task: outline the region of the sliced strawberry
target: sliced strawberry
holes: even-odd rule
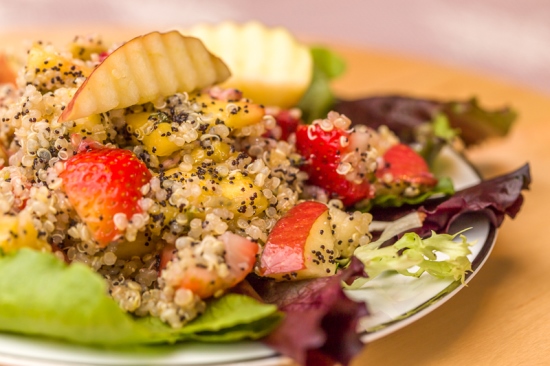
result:
[[[90,230],[95,240],[103,247],[120,237],[124,233],[115,226],[113,218],[116,213],[124,213],[129,221],[134,214],[143,212],[137,202],[142,196],[140,188],[151,179],[151,174],[145,165],[131,151],[120,149],[115,149],[83,144],[78,153],[67,160],[66,169],[61,174],[65,191],[76,212]]]
[[[319,167],[322,165],[339,162],[341,154],[345,149],[341,142],[346,143],[349,138],[349,134],[345,131],[335,128],[329,131],[325,131],[317,124],[313,125],[300,125],[296,132],[296,146],[301,155],[315,167]]]
[[[289,136],[297,131],[298,126],[300,122],[300,119],[295,117],[289,110],[281,110],[275,117],[277,124],[281,129],[281,135],[280,139],[286,141],[288,140]]]
[[[292,111],[288,110],[281,110],[273,115],[276,121],[277,127],[271,130],[268,130],[263,136],[273,138],[280,140],[288,141],[289,136],[297,131],[299,124],[300,126],[301,121]]]
[[[385,164],[376,171],[376,177],[380,180],[386,181],[388,176],[390,177],[392,182],[403,182],[427,186],[436,186],[437,180],[429,170],[428,166],[424,159],[415,151],[410,147],[404,144],[396,144],[386,151],[383,157]]]
[[[358,183],[347,180],[345,175],[338,174],[337,170],[340,162],[340,157],[344,155],[348,151],[347,145],[350,134],[342,129],[334,128],[329,131],[325,131],[318,125],[314,125],[310,127],[306,125],[300,125],[297,130],[296,135],[296,146],[299,153],[305,158],[306,163],[300,168],[309,174],[309,183],[321,187],[333,198],[340,198],[346,206],[350,206],[364,199],[372,197],[370,184],[366,179]]]

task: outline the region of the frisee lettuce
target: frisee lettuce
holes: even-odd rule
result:
[[[32,335],[39,335],[62,339],[77,343],[105,346],[109,346],[169,343],[186,340],[215,341],[235,341],[245,339],[257,339],[271,332],[279,323],[283,316],[274,305],[263,304],[247,296],[235,294],[229,294],[209,302],[205,313],[181,329],[174,329],[153,317],[136,318],[125,312],[108,295],[105,281],[88,267],[80,263],[66,264],[50,253],[43,253],[26,249],[22,249],[15,253],[6,255],[0,258],[0,331],[13,332]]]
[[[348,288],[353,289],[359,288],[365,283],[386,271],[395,271],[403,275],[418,277],[426,272],[437,278],[450,278],[463,282],[467,273],[471,271],[471,264],[467,256],[472,253],[469,248],[474,243],[469,243],[461,231],[453,235],[432,233],[431,237],[423,239],[415,233],[410,232],[405,234],[391,246],[381,247],[382,242],[376,242],[357,248],[353,254],[364,264],[364,269],[369,277],[356,279]],[[457,235],[461,241],[454,241]]]

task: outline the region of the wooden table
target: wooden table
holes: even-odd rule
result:
[[[367,345],[354,362],[353,366],[368,365],[550,365],[550,342],[546,332],[550,330],[550,254],[549,233],[550,223],[546,216],[550,203],[550,97],[524,88],[478,75],[400,56],[339,46],[335,48],[348,60],[348,73],[334,84],[337,94],[343,97],[357,97],[377,94],[398,93],[435,98],[467,98],[476,94],[484,106],[497,107],[507,104],[511,105],[521,114],[509,137],[490,141],[469,151],[467,155],[486,178],[514,170],[527,161],[531,164],[533,180],[531,191],[526,193],[524,206],[516,220],[505,220],[493,252],[485,265],[465,289],[429,315],[397,332]],[[0,34],[0,47],[17,44],[23,38],[33,38],[32,32],[24,32],[17,36]],[[41,33],[43,39],[66,40],[83,30],[59,31],[48,30],[47,34]],[[115,34],[139,34],[132,31],[116,29]],[[111,30],[100,28],[102,33],[109,34]]]

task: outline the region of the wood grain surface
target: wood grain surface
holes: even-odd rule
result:
[[[550,97],[516,85],[512,85],[472,73],[402,56],[343,46],[334,46],[348,60],[348,73],[334,84],[337,95],[350,98],[371,95],[395,93],[434,98],[467,98],[476,95],[484,106],[495,107],[510,105],[519,112],[519,119],[508,137],[489,141],[467,152],[468,157],[486,178],[514,170],[526,162],[531,164],[533,182],[530,191],[525,194],[524,206],[515,220],[506,219],[500,231],[495,248],[485,265],[465,289],[436,310],[418,321],[386,337],[368,344],[354,362],[353,366],[368,365],[550,365],[550,340],[547,333],[550,329],[550,221],[548,213],[550,202]],[[80,29],[12,34],[0,34],[0,48],[11,48],[21,45],[21,40],[37,38],[58,40],[68,40],[73,34],[92,31],[105,34],[107,39],[125,39],[120,37],[140,34],[126,29],[85,27]]]

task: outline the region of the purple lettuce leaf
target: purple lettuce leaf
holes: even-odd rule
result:
[[[349,266],[334,276],[309,280],[286,282],[278,282],[257,278],[248,278],[253,288],[266,303],[276,304],[286,315],[281,325],[264,340],[265,343],[283,354],[296,360],[299,364],[318,365],[340,363],[346,366],[351,360],[364,346],[357,332],[358,320],[368,314],[366,304],[349,299],[342,290],[342,282],[350,283],[358,277],[365,276],[362,263],[353,257]]]
[[[467,146],[475,144],[494,136],[505,136],[509,131],[516,117],[516,113],[508,108],[490,111],[481,107],[475,98],[463,101],[442,101],[390,95],[391,96],[378,96],[355,100],[340,100],[333,106],[334,110],[344,114],[356,124],[363,124],[376,128],[384,124],[397,134],[402,141],[408,143],[416,142],[415,131],[419,126],[432,121],[439,115],[444,115],[448,120],[452,128],[458,128],[461,132],[461,137]]]
[[[526,164],[513,172],[484,181],[476,185],[457,192],[451,197],[446,199],[427,201],[421,206],[403,206],[399,208],[383,209],[376,210],[372,212],[374,219],[382,221],[392,221],[414,211],[418,211],[426,215],[423,226],[414,231],[421,236],[427,236],[432,230],[438,233],[447,233],[450,226],[461,214],[472,212],[484,213],[494,227],[500,227],[505,217],[515,218],[521,207],[523,202],[522,190],[528,190],[531,182],[530,167]]]

